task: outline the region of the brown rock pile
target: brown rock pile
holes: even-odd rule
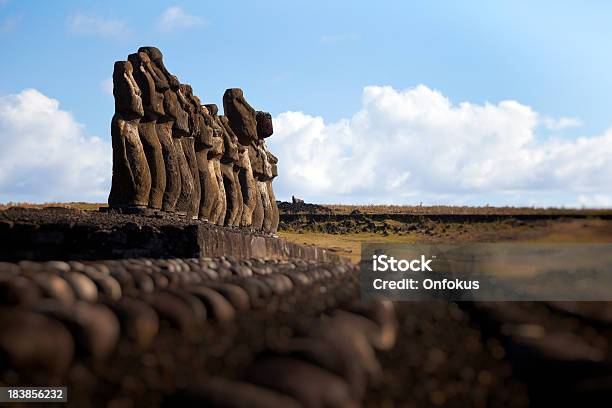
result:
[[[279,215],[271,182],[277,175],[277,158],[268,151],[264,140],[274,132],[270,113],[254,110],[245,99],[242,90],[237,88],[228,89],[223,96],[224,115],[219,115],[216,104],[203,105],[190,86],[179,82],[178,78],[170,73],[164,64],[162,53],[156,47],[142,47],[125,61],[116,61],[113,75],[115,110],[111,127],[113,151],[113,174],[108,206],[115,211],[130,213],[147,213],[161,211],[204,220],[220,225],[243,227],[273,233],[277,231]]]
[[[367,303],[358,300],[358,266],[344,262],[326,263],[294,258],[286,261],[221,257],[170,259],[137,258],[120,260],[0,263],[0,354],[0,382],[10,381],[14,385],[64,385],[70,388],[69,406],[217,406],[358,407],[370,388],[382,381],[382,369],[376,354],[393,348],[396,339],[397,325],[393,304],[386,301]]]

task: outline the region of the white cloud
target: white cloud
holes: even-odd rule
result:
[[[189,14],[182,8],[178,6],[171,6],[163,12],[159,20],[160,28],[165,31],[170,31],[179,28],[190,28],[204,25],[204,20],[197,16]]]
[[[573,128],[582,126],[582,122],[576,118],[566,117],[562,117],[558,119],[553,118],[549,117],[542,117],[542,124],[547,128],[551,130],[561,130],[569,128]]]
[[[85,135],[83,125],[77,123],[70,113],[60,109],[59,101],[48,97],[34,89],[28,89],[16,94],[0,96],[0,187],[0,202],[15,201],[41,202],[62,201],[89,201],[102,202],[106,201],[110,186],[112,152],[110,144],[98,138]]]
[[[285,199],[293,194],[314,202],[398,203],[423,203],[518,205],[576,205],[582,197],[599,196],[598,202],[608,205],[601,197],[612,196],[612,129],[601,135],[572,139],[537,136],[536,130],[542,122],[541,116],[530,107],[511,100],[481,105],[464,102],[455,105],[444,95],[425,86],[421,85],[400,92],[388,86],[369,86],[363,89],[362,108],[350,118],[331,123],[301,112],[284,112],[274,119],[275,134],[269,140],[270,148],[279,158],[279,177],[275,182],[278,197]]]
[[[111,77],[104,79],[100,84],[100,88],[102,92],[108,95],[113,96],[113,81],[112,77]]]
[[[98,35],[109,38],[112,37],[119,38],[127,36],[130,32],[129,28],[126,22],[122,20],[110,19],[98,16],[88,15],[80,13],[76,13],[68,18],[68,27],[72,33],[86,35]]]

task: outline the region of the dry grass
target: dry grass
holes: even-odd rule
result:
[[[612,221],[595,219],[585,220],[571,220],[541,220],[517,224],[509,222],[457,223],[436,223],[431,234],[425,235],[416,231],[412,231],[405,234],[356,233],[346,234],[332,234],[308,231],[301,232],[287,231],[279,231],[279,236],[292,242],[315,245],[326,248],[355,262],[359,262],[361,243],[403,243],[427,242],[444,243],[477,242],[496,242],[503,241],[549,243],[612,243]]]
[[[105,207],[108,205],[105,203],[87,203],[83,202],[63,203],[44,203],[40,204],[19,202],[9,202],[5,204],[0,203],[0,210],[5,210],[11,207],[33,208],[37,208],[39,209],[47,207],[54,207],[71,208],[83,210],[97,211],[101,207]]]
[[[311,232],[302,233],[285,231],[279,231],[278,236],[289,241],[301,244],[314,245],[327,249],[356,263],[359,262],[362,243],[412,243],[416,242],[420,239],[416,234],[406,235],[392,235],[384,236],[380,234],[368,233],[342,234],[343,235]]]

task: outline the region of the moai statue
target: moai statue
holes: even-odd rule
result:
[[[112,119],[111,128],[113,155],[113,165],[112,184],[108,202],[110,207],[119,208],[144,208],[148,206],[151,183],[151,176],[144,149],[140,139],[138,129],[140,121],[144,113],[141,97],[141,92],[132,74],[134,69],[129,61],[117,61],[114,66],[113,79],[113,93],[115,100],[115,113]]]
[[[251,107],[245,99],[242,90],[238,88],[232,88],[225,91],[223,98],[224,113],[228,120],[229,125],[238,138],[240,143],[244,146],[248,146],[250,143],[258,138],[257,133],[256,111]]]
[[[267,182],[272,180],[272,167],[268,159],[268,156],[266,150],[264,139],[258,141],[258,154],[262,156],[262,172],[258,175],[256,185],[257,183],[257,188],[261,197],[263,209],[263,215],[262,230],[265,232],[270,232],[272,223],[273,213],[271,201],[268,191]]]
[[[181,84],[177,93],[179,101],[184,111],[188,113],[189,121],[190,136],[180,138],[190,172],[193,188],[193,193],[190,198],[187,214],[190,218],[195,219],[199,218],[199,212],[201,196],[201,187],[198,163],[195,148],[195,140],[201,137],[201,132],[205,132],[204,125],[204,120],[200,112],[202,107],[196,106],[191,102],[193,96],[191,87],[185,84]]]
[[[193,94],[190,87],[185,89],[185,93],[187,98],[191,103],[195,112],[195,120],[196,118],[198,131],[195,140],[195,153],[197,162],[200,190],[200,199],[198,206],[199,218],[213,222],[213,209],[218,204],[220,193],[213,162],[209,158],[210,151],[213,147],[213,129],[212,124],[213,120],[206,107],[202,106],[201,102],[198,97]]]
[[[216,199],[212,207],[210,221],[218,225],[223,225],[225,220],[227,207],[226,194],[224,186],[220,160],[224,153],[224,131],[218,120],[218,107],[214,104],[209,104],[204,106],[206,107],[211,117],[211,127],[213,132],[212,145],[208,155],[210,173],[214,175],[214,180],[216,181],[217,193]]]
[[[164,115],[163,102],[163,94],[157,91],[156,81],[159,81],[152,69],[149,57],[146,53],[136,53],[128,55],[128,60],[131,64],[133,68],[133,76],[141,92],[142,103],[144,110],[144,114],[138,126],[138,133],[143,146],[149,169],[151,180],[151,185],[148,200],[148,207],[157,210],[161,209],[162,205],[162,199],[166,186],[166,174],[162,147],[156,129],[156,122],[159,117]]]
[[[277,157],[267,150],[266,151],[267,156],[269,162],[271,166],[271,179],[266,182],[268,194],[271,204],[271,223],[269,232],[276,233],[278,229],[279,221],[279,211],[278,206],[273,189],[272,183],[273,179],[278,176],[278,172],[277,165],[278,161]]]
[[[223,97],[224,109],[228,125],[236,136],[240,145],[246,149],[241,151],[238,163],[238,181],[243,202],[241,219],[238,224],[244,226],[258,227],[252,225],[253,221],[253,213],[257,205],[257,198],[259,195],[257,191],[255,180],[253,176],[253,165],[251,161],[256,156],[253,144],[257,139],[257,131],[256,112],[248,103],[245,99],[242,90],[237,88],[227,89]],[[260,217],[256,216],[258,223]]]
[[[270,137],[273,133],[272,115],[267,112],[257,111],[256,116],[258,141],[257,145],[263,158],[262,168],[257,180],[258,190],[262,198],[262,204],[264,213],[263,218],[262,227],[265,232],[276,232],[278,224],[278,210],[274,194],[272,188],[273,169],[274,165],[271,160],[278,160],[267,150],[264,139]]]
[[[166,168],[166,186],[162,202],[162,210],[169,212],[176,212],[179,197],[181,197],[181,203],[178,213],[186,216],[189,206],[189,200],[193,192],[193,180],[189,169],[180,138],[189,134],[187,113],[180,107],[177,94],[180,84],[177,78],[169,73],[163,63],[163,55],[156,47],[142,47],[138,50],[147,54],[152,62],[151,67],[157,78],[156,83],[157,90],[164,94],[164,109],[165,115],[158,118],[156,126],[156,130],[162,145],[162,151]],[[181,193],[183,188],[185,189],[182,198]]]
[[[247,147],[248,149],[249,157],[255,182],[255,203],[252,215],[252,221],[251,228],[257,230],[262,230],[264,219],[264,206],[259,186],[259,179],[262,178],[264,170],[264,160],[259,148],[258,147],[258,140]]]
[[[224,146],[224,153],[221,159],[221,169],[227,204],[224,225],[231,226],[239,225],[242,209],[242,197],[237,175],[238,171],[237,165],[238,159],[238,142],[237,138],[233,133],[227,122],[227,118],[223,116],[217,116],[219,122],[223,130]]]
[[[249,155],[249,148],[240,144],[239,147],[239,156],[238,165],[239,169],[238,174],[238,180],[241,190],[241,194],[243,202],[242,213],[240,224],[240,226],[246,227],[250,227],[252,223],[253,212],[256,204],[256,182],[254,177]]]

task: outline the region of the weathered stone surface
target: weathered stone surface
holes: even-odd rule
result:
[[[225,218],[227,205],[220,160],[224,154],[225,149],[224,144],[223,128],[219,123],[218,116],[211,113],[211,121],[210,125],[212,130],[212,146],[209,151],[208,155],[209,165],[209,171],[214,185],[215,195],[211,210],[210,221],[218,225],[223,225]],[[216,107],[211,107],[211,112],[217,111]]]
[[[256,112],[248,103],[245,99],[242,90],[238,88],[226,89],[223,98],[224,115],[228,118],[229,125],[238,138],[241,144],[247,145],[253,141],[257,140],[257,131]]]
[[[200,203],[202,199],[202,185],[200,177],[200,167],[196,153],[196,141],[199,144],[198,149],[203,150],[210,146],[210,137],[213,135],[206,135],[206,125],[205,120],[200,103],[195,101],[191,86],[182,83],[177,94],[183,110],[188,113],[189,121],[190,136],[182,139],[183,149],[190,169],[193,185],[193,194],[189,204],[188,215],[192,218],[199,218]],[[203,155],[206,160],[206,154]]]
[[[250,160],[248,147],[241,146],[243,148],[239,155],[238,165],[239,169],[238,174],[238,181],[240,185],[241,192],[243,203],[243,208],[241,217],[240,226],[249,227],[252,225],[253,211],[255,210],[256,202],[256,192],[257,194],[256,184]]]
[[[311,258],[319,260],[338,259],[336,255],[318,247],[293,244],[274,237],[214,226],[208,223],[170,215],[160,218],[149,217],[141,215],[91,212],[68,209],[35,209],[13,208],[0,212],[0,221],[10,222],[11,226],[8,230],[0,230],[0,260],[12,261],[26,259],[55,260],[112,259],[138,257],[179,257],[188,258],[204,256],[220,256],[230,254],[239,259],[262,257],[278,259],[297,258]],[[121,288],[111,275],[82,266],[82,271],[96,284],[99,294],[115,298],[121,295]],[[40,244],[36,236],[43,233],[46,225],[52,225],[54,229],[62,232],[66,240]],[[18,231],[25,226],[30,226],[27,235],[20,236]]]
[[[224,153],[221,159],[221,169],[227,205],[224,225],[231,226],[235,226],[239,224],[242,210],[242,197],[239,182],[237,178],[237,172],[233,171],[235,166],[237,169],[237,164],[239,156],[238,149],[238,141],[228,124],[226,117],[217,117],[219,126],[223,129]]]
[[[251,227],[256,230],[261,230],[263,225],[264,217],[264,210],[260,188],[258,184],[263,172],[263,158],[260,154],[259,150],[255,144],[250,144],[247,149],[254,179],[254,187],[255,203],[253,209]]]
[[[113,173],[111,189],[108,202],[111,207],[147,207],[151,185],[151,176],[144,149],[140,138],[138,129],[141,117],[145,115],[140,97],[141,92],[132,74],[133,70],[130,61],[117,61],[115,65],[113,75],[113,91],[115,98],[115,112],[111,125],[111,132],[113,151]]]
[[[178,214],[186,216],[190,210],[194,192],[194,181],[183,145],[182,138],[173,138],[173,142],[178,160],[181,184],[180,194],[177,200],[176,210]]]
[[[59,322],[32,311],[9,309],[0,309],[0,353],[3,357],[3,366],[8,366],[18,373],[31,380],[37,380],[44,384],[46,379],[65,372],[72,360],[74,352],[74,343],[69,331]]]
[[[270,165],[263,140],[273,133],[272,119],[269,113],[254,110],[246,101],[240,88],[227,89],[223,97],[225,116],[218,116],[218,107],[214,104],[202,105],[190,86],[183,83],[166,68],[161,50],[147,45],[128,57],[129,62],[121,66],[125,74],[129,63],[134,69],[133,79],[128,75],[115,75],[124,87],[115,86],[117,111],[123,114],[113,119],[114,162],[115,176],[109,202],[118,211],[127,213],[136,212],[153,215],[154,211],[145,211],[145,207],[207,220],[218,225],[251,227],[274,233],[278,226],[278,214],[268,169]],[[140,88],[142,109],[132,106]],[[66,238],[58,235],[55,239]]]
[[[339,377],[314,365],[297,360],[279,357],[263,359],[256,363],[249,371],[246,378],[252,382],[275,390],[293,397],[305,407],[356,408],[360,405],[352,398],[346,383]]]
[[[156,47],[142,47],[138,50],[147,54],[151,61],[152,69],[158,90],[163,92],[164,115],[159,118],[156,128],[161,141],[166,171],[166,188],[163,199],[162,210],[174,213],[179,198],[181,198],[179,213],[187,215],[190,200],[194,190],[193,181],[181,142],[176,139],[189,135],[188,114],[183,109],[179,101],[177,93],[180,85],[177,78],[169,73],[163,62],[163,55]]]
[[[261,167],[258,167],[258,172],[255,174],[257,187],[261,200],[263,210],[262,229],[266,232],[270,232],[272,225],[274,215],[272,205],[267,186],[267,182],[272,180],[272,168],[266,153],[266,148],[265,143],[261,139],[256,146],[258,157],[261,157]]]
[[[141,92],[142,103],[144,110],[144,115],[139,124],[138,131],[149,168],[151,179],[151,184],[148,202],[149,207],[155,209],[160,209],[162,205],[162,199],[166,186],[166,173],[161,144],[156,131],[156,121],[158,117],[164,115],[163,104],[163,95],[156,90],[155,83],[151,74],[152,68],[147,54],[143,53],[136,53],[128,55],[128,59],[131,63],[133,67],[133,76]]]
[[[176,208],[176,204],[180,195],[182,182],[179,161],[172,136],[172,129],[173,123],[168,117],[164,117],[160,123],[159,119],[155,126],[156,132],[162,147],[163,162],[164,162],[166,178],[166,186],[163,194],[162,205],[162,210],[168,212],[175,212]]]
[[[259,139],[263,139],[269,137],[273,134],[273,128],[272,117],[270,113],[261,111],[257,111],[256,113],[257,131],[257,135]]]
[[[278,171],[277,167],[278,159],[270,152],[266,149],[266,154],[271,167],[271,179],[266,181],[267,190],[271,205],[271,217],[270,228],[269,232],[276,233],[278,229],[280,215],[275,195],[273,189],[272,182],[274,178],[278,176]]]

